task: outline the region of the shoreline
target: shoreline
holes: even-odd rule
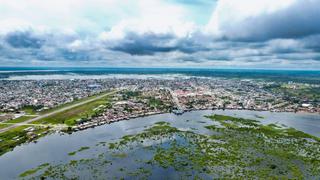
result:
[[[14,149],[15,147],[32,142],[36,143],[40,139],[48,135],[56,133],[63,135],[66,134],[72,134],[76,132],[89,129],[93,129],[96,127],[101,127],[104,125],[118,122],[127,120],[127,121],[139,118],[144,118],[149,117],[155,115],[170,114],[175,114],[172,112],[165,111],[167,112],[151,112],[137,115],[133,115],[129,117],[123,118],[119,118],[115,120],[111,121],[111,120],[107,121],[103,121],[99,122],[91,121],[81,128],[75,126],[70,129],[49,129],[46,131],[46,135],[36,137],[25,142],[19,143],[12,149],[11,150],[7,150],[5,153],[1,154],[0,155],[1,156]],[[240,111],[238,112],[245,111],[259,112],[276,113],[274,114],[283,113],[287,113],[301,115],[308,115],[319,116],[320,118],[320,114],[316,113],[302,112],[295,112],[297,113],[285,111],[279,112],[258,110],[240,109],[217,109],[207,108],[203,108],[201,109],[196,109],[185,111],[184,113],[200,111],[213,111],[217,110],[224,111]],[[259,120],[259,121],[266,118],[264,116],[258,117],[258,116],[253,119]],[[176,114],[175,116],[183,116],[181,115],[183,114],[179,115]],[[297,127],[291,126],[289,126],[295,128]],[[309,132],[305,132],[309,134],[311,133]],[[318,136],[320,135],[316,135],[314,136]]]
[[[263,110],[247,109],[227,108],[223,109],[219,108],[202,108],[200,109],[195,109],[185,110],[181,113],[167,112],[150,112],[142,114],[134,115],[126,117],[121,118],[117,118],[113,120],[95,121],[88,121],[74,127],[72,127],[72,129],[69,133],[80,131],[91,128],[95,128],[95,127],[113,123],[126,120],[128,121],[129,120],[137,118],[146,117],[154,115],[170,113],[174,114],[178,116],[183,114],[187,112],[201,111],[212,110],[212,111],[217,110],[222,110],[222,111],[226,110],[245,111],[265,112],[276,113],[287,113],[302,114],[319,115],[320,117],[320,112],[315,112],[299,111],[295,112],[291,111],[277,111]]]

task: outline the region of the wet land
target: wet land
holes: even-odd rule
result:
[[[195,111],[179,116],[165,114],[119,122],[62,136],[50,135],[44,138],[37,144],[20,147],[11,153],[5,154],[0,160],[0,164],[20,156],[26,156],[33,152],[42,152],[37,159],[27,165],[23,163],[29,158],[22,159],[19,171],[12,172],[8,171],[8,177],[19,177],[25,179],[47,177],[54,179],[70,179],[79,177],[89,179],[103,178],[150,179],[176,178],[181,177],[188,179],[236,178],[264,178],[268,177],[279,178],[293,178],[316,179],[320,178],[320,142],[316,132],[311,127],[308,131],[314,136],[287,126],[290,118],[291,122],[300,121],[311,126],[309,121],[313,121],[315,126],[320,125],[316,116],[311,116],[304,119],[305,115],[289,113],[277,113],[242,111]],[[42,150],[55,146],[60,147],[47,152]],[[305,128],[300,124],[290,124],[299,129]],[[281,121],[285,116],[289,118]]]

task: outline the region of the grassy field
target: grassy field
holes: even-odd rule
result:
[[[73,108],[33,122],[31,123],[38,124],[61,124],[74,125],[77,119],[82,118],[87,118],[95,115],[99,112],[95,109],[101,105],[105,105],[108,104],[108,97],[104,97],[93,101]],[[15,147],[30,140],[33,137],[29,137],[24,129],[31,126],[25,125],[21,125],[23,126],[16,127],[0,134],[0,156],[5,153],[11,150]],[[49,113],[74,104],[95,98],[101,95],[107,93],[105,92],[99,94],[85,98],[81,99],[55,107],[55,108],[39,112],[34,111],[31,107],[25,108],[23,109],[27,114],[32,115],[39,114],[37,115]],[[20,123],[26,121],[35,117],[36,116],[21,116],[21,117],[7,121],[5,123]],[[48,128],[36,127],[36,130],[32,133],[37,134],[50,130]],[[12,126],[7,124],[0,124],[0,128]]]
[[[32,106],[27,106],[22,108],[21,111],[23,111],[28,115],[41,115],[55,111],[68,106],[84,101],[89,100],[106,93],[109,93],[109,91],[105,92],[103,92],[90,96],[75,100],[71,102],[65,103],[52,108],[40,111],[41,112],[36,111],[37,108]],[[0,113],[1,115],[1,111]]]
[[[35,110],[36,109],[31,106],[27,106],[29,107],[25,107],[20,110],[24,111],[26,114],[31,115],[36,115],[38,112]]]
[[[31,126],[25,125],[23,125],[10,130],[3,133],[0,133],[0,155],[12,150],[13,148],[30,140],[31,140],[30,136],[29,138],[26,131],[23,130],[26,128]],[[38,134],[43,132],[47,130],[46,128],[42,128],[36,127],[36,129],[34,132],[34,134]]]
[[[21,117],[14,119],[3,122],[5,123],[20,123],[30,119],[34,118],[34,116],[21,116]],[[10,124],[4,124],[0,123],[0,129],[5,128],[11,126]]]
[[[52,112],[63,108],[68,106],[72,105],[88,100],[96,98],[96,97],[107,93],[111,93],[108,91],[106,92],[102,92],[98,94],[97,94],[87,97],[75,100],[71,102],[59,105],[59,106],[46,110],[44,110],[38,113],[40,114],[40,115]]]
[[[106,102],[105,98],[103,98],[98,100],[88,103],[84,105],[73,108],[74,109],[64,111],[43,119],[33,122],[35,123],[42,124],[49,124],[47,123],[56,124],[61,124],[74,125],[76,120],[80,118],[86,118],[95,114],[96,112],[92,110],[100,105],[106,104]],[[77,100],[76,100],[72,102],[63,104],[54,108],[46,110],[40,112],[36,112],[34,108],[30,106],[22,108],[21,110],[25,112],[26,112],[27,115],[41,115],[55,111],[75,104],[88,100],[96,98],[96,97],[110,92],[103,92],[98,94]],[[21,117],[7,121],[5,122],[8,123],[21,123],[30,119],[34,118],[36,116],[21,116]],[[0,122],[0,129],[10,126],[10,124],[1,124]]]
[[[61,112],[34,122],[34,123],[47,124],[66,124],[70,126],[74,125],[76,124],[76,120],[82,118],[87,118],[93,116],[97,113],[97,111],[93,110],[101,105],[106,105],[108,102],[107,97],[105,97],[100,99],[99,99],[83,105],[78,106],[74,108]]]
[[[0,129],[10,126],[9,124],[0,124]]]
[[[6,121],[6,123],[21,123],[27,120],[34,118],[36,116],[21,116],[21,117],[14,119]]]

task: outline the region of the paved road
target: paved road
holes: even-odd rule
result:
[[[177,107],[179,110],[184,110],[184,109],[180,103],[178,98],[173,92],[170,88],[165,88],[168,90],[172,97],[174,103]]]
[[[17,123],[11,126],[0,129],[0,133],[2,133],[19,126],[24,125],[28,123],[30,123],[34,121],[41,120],[39,119],[45,118],[58,113],[71,109],[75,107],[83,105],[99,99],[115,93],[119,91],[117,90],[111,92],[101,95],[100,95],[94,98],[79,102],[80,103],[73,104],[69,106],[59,109],[55,111],[50,112],[46,114],[41,115],[31,119],[25,121],[21,123]]]

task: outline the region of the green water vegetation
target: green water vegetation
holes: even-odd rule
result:
[[[254,116],[257,118],[262,119],[264,119],[264,117],[260,115],[255,114]]]
[[[83,147],[82,147],[76,151],[74,151],[67,154],[70,156],[76,155],[76,153],[90,149],[90,147],[85,146]]]
[[[32,141],[37,139],[45,135],[49,130],[48,128],[39,127],[35,127],[26,125],[24,125],[12,129],[8,131],[1,133],[0,134],[0,156],[5,153],[12,150],[17,146],[26,142]],[[33,127],[33,131],[31,132],[26,129],[31,127]]]
[[[48,167],[42,172],[30,177],[57,177],[62,178],[81,177],[78,173],[85,169],[86,173],[92,174],[98,177],[112,177],[116,174],[116,178],[129,177],[151,179],[154,172],[159,171],[165,174],[172,174],[167,177],[181,177],[181,179],[293,179],[320,179],[320,139],[292,128],[288,128],[281,125],[275,124],[264,125],[255,120],[234,117],[215,114],[207,117],[215,123],[212,125],[203,126],[211,132],[204,134],[179,129],[166,122],[159,122],[139,133],[124,136],[118,140],[109,143],[108,150],[103,146],[94,146],[104,148],[105,153],[100,154],[99,156],[85,161],[77,161]],[[124,162],[129,162],[132,158],[136,159],[134,165],[128,166]]]
[[[28,170],[20,174],[20,177],[24,177],[29,176],[33,174],[47,166],[49,166],[49,163],[45,163],[38,166],[39,167],[29,170]]]
[[[112,154],[113,157],[118,158],[126,158],[127,156],[127,154],[125,153],[116,153]]]

